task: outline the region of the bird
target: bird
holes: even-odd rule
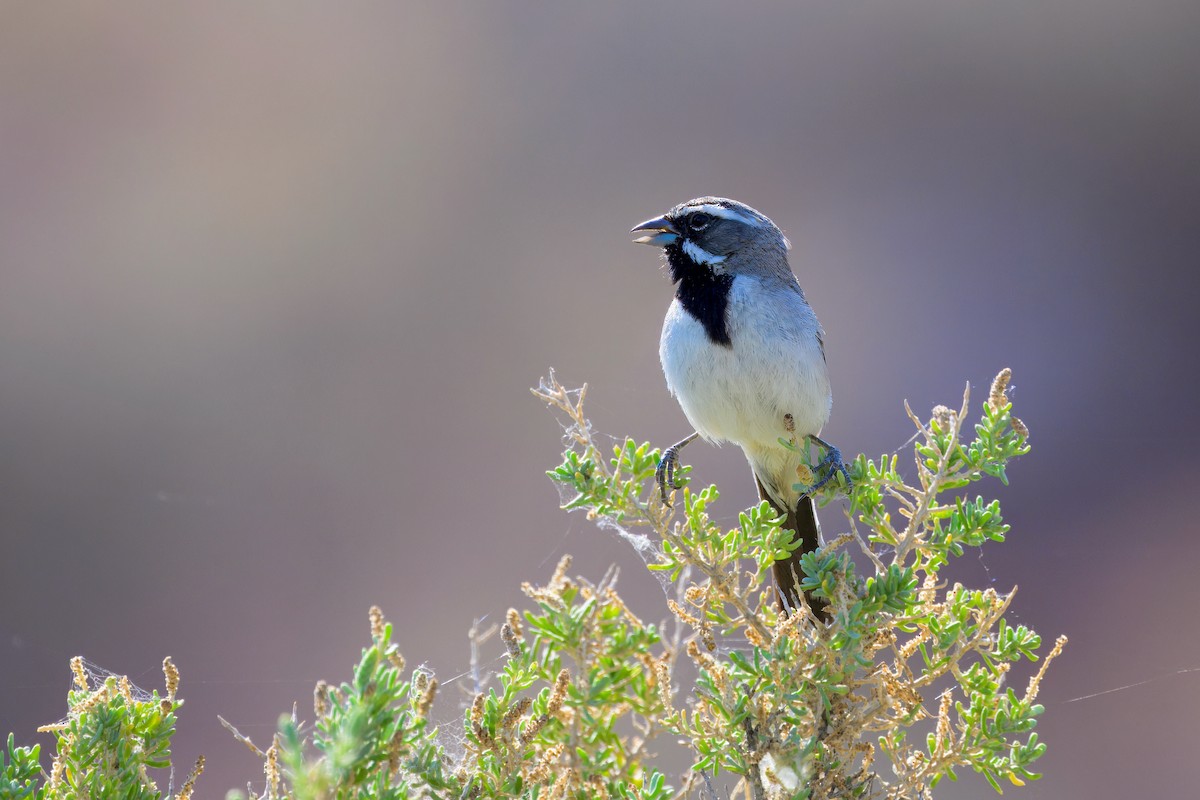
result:
[[[850,482],[839,450],[819,438],[831,415],[832,394],[824,347],[825,334],[788,261],[790,242],[772,220],[744,203],[720,197],[699,197],[676,206],[665,214],[633,226],[634,242],[662,248],[675,293],[663,323],[658,353],[669,392],[675,397],[694,432],[665,451],[656,474],[663,500],[668,503],[668,486],[674,488],[680,450],[698,437],[715,444],[729,442],[741,447],[752,469],[759,495],[784,521],[782,527],[795,532],[799,546],[788,559],[777,561],[773,568],[780,608],[786,614],[800,608],[801,556],[818,548],[821,536],[812,494],[839,472]],[[804,597],[815,618],[828,623],[827,601],[809,592]],[[808,439],[826,452],[814,471],[805,473]],[[807,486],[802,477],[817,478]]]

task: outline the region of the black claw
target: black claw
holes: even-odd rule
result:
[[[678,468],[679,452],[680,446],[676,445],[668,448],[664,453],[656,469],[656,482],[658,483],[664,504],[670,505],[669,496],[669,491],[680,488],[680,484],[676,483],[676,472]]]
[[[655,477],[660,489],[662,500],[665,505],[670,505],[669,496],[669,491],[680,488],[681,484],[676,484],[676,473],[679,467],[679,454],[683,447],[698,438],[699,434],[695,432],[689,436],[666,449],[656,468]]]
[[[668,495],[666,487],[666,474],[668,461],[665,453],[664,456],[659,462],[656,468],[655,474],[656,482],[660,489],[661,497],[664,504],[668,504]]]

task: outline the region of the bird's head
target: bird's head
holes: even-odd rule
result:
[[[645,221],[634,227],[631,232],[643,234],[633,241],[664,248],[676,282],[684,278],[691,269],[720,274],[790,274],[786,255],[790,245],[780,229],[768,218],[745,204],[724,198],[702,197],[678,205],[662,216]]]

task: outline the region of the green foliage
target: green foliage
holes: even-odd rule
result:
[[[664,674],[664,662],[653,655],[662,649],[658,629],[633,615],[612,588],[612,577],[596,587],[567,578],[568,558],[563,559],[547,587],[523,586],[539,609],[526,612],[521,620],[511,611],[504,633],[510,656],[499,676],[499,689],[477,694],[466,720],[467,754],[462,766],[470,777],[465,788],[473,795],[488,797],[537,796],[566,774],[556,760],[569,753],[571,780],[607,793],[635,797],[658,797],[663,789],[663,776],[645,772],[644,753],[630,749],[622,725],[648,733],[666,708],[659,676]],[[542,686],[531,699],[527,690]]]
[[[1002,617],[1013,595],[946,584],[940,573],[950,559],[989,542],[1003,542],[1009,531],[996,500],[962,494],[964,488],[991,476],[1006,483],[1008,462],[1028,452],[1028,430],[1010,411],[1007,369],[997,377],[969,442],[962,435],[970,394],[958,412],[939,406],[925,422],[908,412],[918,431],[911,479],[902,475],[897,455],[853,460],[845,532],[802,558],[805,591],[828,602],[834,619],[825,626],[803,607],[786,616],[778,611],[767,569],[798,546],[765,503],[740,514],[737,528],[723,529],[708,516],[718,497],[716,487],[684,488],[679,513],[659,503],[650,476],[659,453],[627,439],[605,463],[582,411],[583,392],[570,393],[551,379],[535,392],[569,417],[563,465],[549,473],[571,499],[566,505],[627,527],[648,526],[663,543],[652,568],[681,583],[685,603],[669,602],[675,616],[695,631],[686,648],[699,674],[687,709],[663,716],[665,727],[693,748],[695,770],[709,777],[727,771],[742,777],[755,797],[919,797],[964,765],[981,773],[993,786],[1038,777],[1028,768],[1045,750],[1032,731],[1042,707],[1034,702],[1045,667],[1066,641],[1060,638],[1023,695],[1003,685],[1018,661],[1036,659],[1041,638],[1024,626],[1011,628]],[[817,497],[825,505],[848,487],[838,479]],[[905,735],[911,728],[930,729],[923,748],[911,745]],[[873,767],[879,752],[889,757],[894,778],[887,779]],[[807,453],[809,443],[788,439],[781,429],[782,443]]]
[[[272,745],[262,752],[267,780],[260,798],[352,798],[467,797],[516,798],[563,797],[575,785],[614,797],[654,800],[673,796],[662,775],[644,767],[645,752],[630,749],[625,726],[649,735],[668,706],[662,680],[668,671],[658,631],[632,614],[612,588],[611,579],[596,587],[567,577],[569,558],[564,558],[546,587],[523,586],[538,607],[522,614],[510,609],[501,634],[509,655],[492,688],[479,685],[466,712],[461,736],[449,737],[461,743],[461,753],[451,754],[427,718],[439,684],[422,670],[405,679],[405,661],[391,640],[392,628],[378,609],[372,609],[372,646],[364,650],[352,681],[335,688],[319,683],[314,702],[315,723],[310,725],[285,716]],[[478,645],[495,631],[474,634]]]
[[[47,796],[44,788],[40,787],[42,772],[39,760],[40,746],[24,747],[16,747],[14,735],[10,733],[7,740],[6,751],[0,751],[0,797],[17,799],[22,798],[42,798]]]
[[[461,723],[441,732],[429,722],[439,682],[425,669],[409,670],[379,609],[371,609],[371,642],[347,682],[316,685],[311,721],[288,715],[265,750],[226,724],[238,739],[262,756],[265,778],[255,799],[491,798],[663,800],[716,793],[764,798],[922,798],[964,767],[978,772],[996,789],[1039,777],[1031,768],[1046,749],[1033,730],[1044,708],[1035,701],[1047,666],[1066,640],[1058,639],[1022,693],[1011,688],[1016,665],[1039,659],[1040,636],[1003,618],[1013,594],[948,584],[940,572],[951,559],[1009,534],[997,501],[962,491],[988,477],[1006,481],[1010,459],[1028,452],[1026,428],[1010,413],[1006,371],[997,378],[969,442],[961,438],[969,397],[957,412],[938,406],[926,422],[909,413],[918,430],[911,478],[901,472],[898,456],[854,459],[843,531],[803,558],[803,589],[827,602],[831,620],[823,623],[805,606],[780,612],[769,568],[800,546],[765,502],[743,511],[730,529],[709,516],[720,497],[715,486],[678,490],[679,507],[663,505],[653,479],[660,451],[629,439],[602,451],[583,412],[584,391],[570,392],[551,379],[534,392],[568,418],[564,461],[548,474],[564,491],[564,506],[630,532],[641,527],[658,547],[641,548],[650,569],[666,576],[676,595],[666,601],[672,634],[639,618],[617,594],[615,569],[596,584],[569,576],[570,558],[565,556],[545,586],[522,586],[531,603],[523,613],[510,608],[502,625],[472,630],[472,680]],[[91,678],[77,658],[67,720],[50,727],[58,744],[48,775],[39,762],[39,747],[17,747],[11,734],[0,756],[0,798],[161,798],[150,772],[169,767],[179,673],[166,660],[167,695],[136,693],[124,677]],[[693,767],[676,787],[661,772],[659,745],[678,741],[690,752]],[[498,632],[507,655],[501,668],[484,668],[478,652]],[[826,506],[848,486],[838,479],[816,498]],[[187,800],[204,763],[202,758],[175,797]]]
[[[405,663],[392,639],[393,628],[376,608],[371,610],[372,646],[365,648],[351,680],[333,688],[321,681],[314,694],[314,724],[302,725],[295,717],[282,717],[278,735],[265,753],[266,797],[292,797],[306,800],[319,798],[396,800],[418,796],[434,796],[452,786],[442,767],[446,757],[426,719],[438,685],[422,670],[405,679]]]
[[[78,798],[119,798],[133,800],[157,800],[164,796],[151,776],[153,771],[170,769],[170,746],[176,723],[175,712],[183,702],[174,698],[179,675],[169,658],[163,662],[168,685],[166,696],[136,690],[125,676],[108,675],[97,679],[86,670],[82,657],[71,661],[76,683],[68,695],[69,715],[63,722],[45,726],[38,730],[55,734],[56,749],[50,773],[46,775],[39,761],[40,746],[16,747],[13,734],[9,734],[6,754],[0,750],[0,798],[36,798],[40,800],[74,800]],[[190,798],[195,779],[203,768],[202,758],[175,798]]]

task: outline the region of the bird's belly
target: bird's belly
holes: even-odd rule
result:
[[[793,331],[776,330],[760,325],[749,327],[730,320],[731,348],[712,343],[701,324],[674,302],[664,324],[660,353],[667,384],[695,429],[707,440],[732,442],[743,447],[754,462],[753,452],[774,453],[771,460],[784,459],[785,452],[777,440],[818,434],[827,422],[830,409],[830,392],[825,363],[815,331],[806,337]]]

